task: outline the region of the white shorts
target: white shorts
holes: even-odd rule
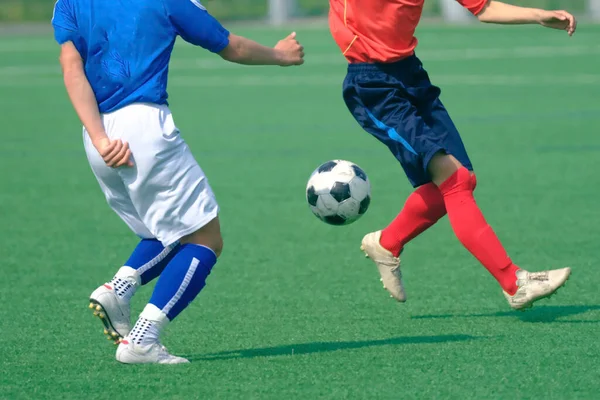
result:
[[[84,129],[84,145],[91,167],[110,206],[136,234],[142,238],[156,238],[166,246],[175,243],[184,236],[192,233],[201,228],[216,217],[219,209],[213,192],[204,173],[196,161],[175,125],[170,111],[167,106],[144,104],[133,104],[103,116],[103,120],[107,135],[112,139],[121,139],[129,143],[135,166],[131,168],[123,167],[116,169],[107,166],[91,142],[86,130]]]

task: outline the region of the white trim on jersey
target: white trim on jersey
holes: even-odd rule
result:
[[[206,8],[201,4],[199,0],[190,0],[195,6],[202,10],[206,11]]]
[[[60,0],[56,0],[53,10],[52,18],[51,20],[51,24],[55,23],[54,22],[56,12],[56,8]]]

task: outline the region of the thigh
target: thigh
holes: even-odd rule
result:
[[[121,179],[116,169],[111,168],[106,165],[92,144],[86,132],[84,130],[84,145],[90,166],[109,205],[113,210],[128,226],[137,236],[146,239],[154,238],[154,236],[147,228],[138,213],[129,196],[128,191]]]
[[[461,137],[455,125],[445,107],[439,98],[427,105],[427,109],[422,113],[425,122],[429,127],[431,131],[436,133],[438,139],[443,145],[445,152],[454,156],[463,166],[472,171],[473,167]]]
[[[169,245],[205,226],[218,215],[218,205],[207,178],[174,124],[170,113],[166,107],[158,107],[140,116],[134,117],[144,119],[144,129],[129,138],[135,165],[129,169],[119,169],[119,173],[133,203],[144,224],[165,246]]]
[[[364,129],[387,146],[401,164],[411,184],[416,187],[431,182],[431,177],[428,171],[428,165],[434,155],[441,152],[453,155],[468,168],[472,168],[461,138],[446,110],[439,99],[440,89],[432,85],[426,72],[417,58],[413,57],[396,65],[374,66],[375,71],[364,72],[357,74],[348,74],[344,86],[344,97],[347,105],[355,118]]]
[[[347,105],[352,114],[363,129],[387,146],[403,168],[410,183],[415,187],[431,182],[431,178],[427,170],[427,165],[432,156],[436,153],[444,150],[443,144],[435,136],[405,91],[394,87],[389,82],[384,85],[379,84],[373,85],[363,82],[345,83],[344,96]]]

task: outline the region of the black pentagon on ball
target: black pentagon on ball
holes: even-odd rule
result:
[[[323,164],[317,169],[318,173],[321,173],[331,171],[337,164],[337,162],[333,161],[329,161]]]
[[[335,225],[340,226],[338,225],[343,225],[346,223],[346,219],[343,217],[339,215],[335,215],[333,216],[327,216],[322,218],[323,221],[331,225]]]
[[[367,181],[367,176],[365,172],[359,167],[358,166],[353,164],[352,167],[352,168],[354,171],[356,176],[366,181]]]
[[[338,182],[336,182],[332,187],[330,190],[330,193],[333,198],[340,203],[345,200],[346,200],[351,197],[350,187],[348,183]]]
[[[315,190],[314,186],[310,186],[307,190],[307,199],[308,203],[312,206],[316,206],[317,204],[318,196],[315,192]]]
[[[360,215],[364,214],[367,210],[370,204],[370,196],[368,195],[361,201],[358,214]]]

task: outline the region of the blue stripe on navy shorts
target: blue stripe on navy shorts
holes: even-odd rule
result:
[[[427,169],[431,159],[438,151],[453,155],[469,170],[473,169],[460,135],[442,103],[439,99],[440,89],[432,84],[419,59],[415,55],[397,62],[388,64],[350,64],[343,88],[343,95],[347,106],[357,121],[365,130],[387,146],[401,164],[411,184],[416,187],[432,181]]]

